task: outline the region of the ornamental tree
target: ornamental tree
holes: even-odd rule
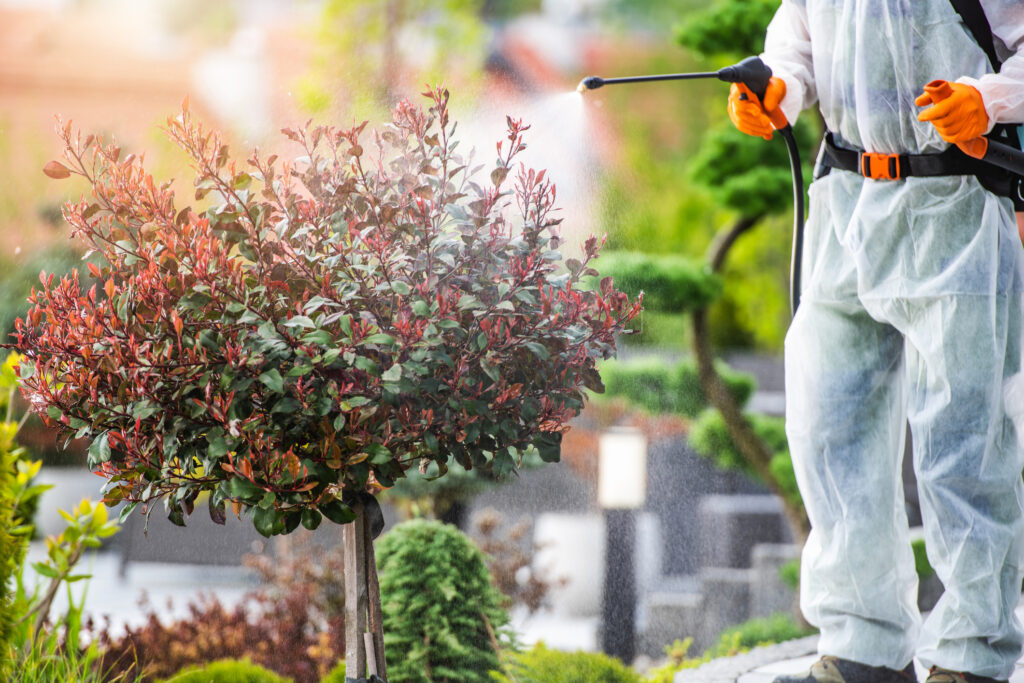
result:
[[[594,360],[613,355],[615,338],[640,309],[606,277],[595,290],[581,286],[600,247],[597,238],[587,239],[580,259],[561,258],[555,184],[544,174],[517,162],[528,126],[511,117],[489,173],[457,153],[446,89],[427,91],[428,109],[402,101],[384,128],[312,126],[281,131],[301,152],[289,162],[254,151],[244,160],[232,157],[220,134],[193,120],[186,101],[164,131],[191,159],[196,199],[208,207],[181,206],[169,184],[146,174],[142,156],[121,156],[119,147],[57,121],[64,157],[43,169],[52,178],[83,177],[91,193],[63,209],[74,236],[88,247],[91,287],[77,270],[59,280],[45,273],[15,334],[24,396],[69,436],[90,438],[89,465],[109,478],[105,502],[149,505],[162,498],[170,519],[180,525],[206,491],[211,518],[223,523],[227,506],[251,513],[256,529],[267,536],[354,518],[353,502],[395,482],[411,467],[484,467],[508,474],[531,448],[548,461],[558,460],[560,435],[583,406],[585,389],[603,390]]]

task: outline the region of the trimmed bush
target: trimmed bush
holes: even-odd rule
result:
[[[600,369],[608,396],[618,396],[651,413],[670,413],[692,418],[697,416],[707,407],[708,402],[700,385],[696,364],[692,358],[673,363],[657,358],[641,358],[628,361],[609,361],[601,364]],[[733,370],[724,363],[717,363],[717,370],[737,402],[742,406],[751,398],[757,384],[750,375]]]
[[[683,313],[707,306],[721,296],[722,286],[720,278],[710,272],[702,262],[675,255],[664,256],[637,252],[616,251],[604,253],[599,260],[598,266],[602,276],[613,276],[616,286],[631,296],[637,296],[643,291],[645,310],[669,313]]]
[[[228,660],[216,661],[201,667],[189,668],[167,679],[165,683],[291,683],[292,679],[282,677],[269,670],[245,660]]]
[[[384,622],[384,633],[389,683],[482,683],[491,680],[488,672],[499,668],[498,650],[511,644],[503,595],[492,585],[483,554],[455,527],[434,521],[416,520],[398,525],[377,542],[377,556]]]
[[[503,683],[641,683],[641,676],[617,659],[601,653],[575,652],[566,652],[548,649],[541,643],[529,651],[510,655],[506,664],[507,675],[495,672],[492,676],[494,681]]]

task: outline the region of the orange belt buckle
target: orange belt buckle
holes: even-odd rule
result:
[[[877,180],[898,180],[901,176],[901,171],[898,154],[871,153],[863,152],[860,157],[860,172],[864,177]]]

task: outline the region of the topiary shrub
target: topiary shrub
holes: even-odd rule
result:
[[[672,363],[657,357],[642,357],[623,361],[615,360],[602,363],[600,369],[607,395],[624,398],[632,404],[652,413],[669,413],[694,418],[707,408],[708,401],[699,379],[696,363],[692,358]],[[715,364],[730,393],[740,405],[746,404],[754,393],[756,386],[754,378],[748,374],[731,369],[724,362]]]
[[[267,669],[246,660],[228,660],[216,661],[200,667],[187,669],[167,679],[165,683],[291,683],[292,679],[282,677]]]
[[[502,683],[638,683],[642,680],[640,675],[617,659],[601,653],[575,652],[571,653],[549,649],[542,644],[537,644],[531,651],[510,655],[506,664],[507,674],[494,672],[491,679]]]
[[[389,683],[469,683],[490,681],[489,672],[500,667],[498,651],[511,645],[503,596],[493,585],[482,554],[465,535],[452,526],[433,521],[415,520],[398,526],[378,540],[377,551]]]

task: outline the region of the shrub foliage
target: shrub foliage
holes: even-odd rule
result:
[[[509,618],[503,607],[505,599],[493,585],[482,553],[468,538],[454,527],[434,521],[414,520],[397,526],[378,541],[377,554],[384,620],[384,633],[389,681],[396,683],[482,683],[490,680],[488,671],[499,669],[498,649],[509,644],[506,628]]]
[[[169,183],[159,183],[143,169],[143,159],[59,123],[65,161],[51,161],[44,170],[51,177],[83,176],[92,195],[65,207],[65,218],[99,264],[88,267],[98,284],[85,292],[77,272],[58,280],[45,274],[16,333],[24,395],[69,435],[90,438],[89,464],[110,478],[107,502],[147,503],[163,497],[170,519],[181,525],[201,492],[208,491],[210,516],[222,521],[228,504],[251,512],[256,528],[265,536],[318,525],[323,517],[342,524],[353,519],[352,497],[390,485],[412,466],[434,462],[443,475],[451,458],[464,468],[489,467],[499,474],[513,470],[525,451],[536,448],[547,461],[557,459],[560,434],[582,407],[584,389],[602,389],[594,360],[613,354],[615,338],[640,308],[605,278],[595,290],[580,286],[600,248],[595,237],[585,242],[582,259],[561,259],[553,184],[545,174],[516,165],[527,127],[511,117],[489,177],[456,152],[446,90],[429,90],[429,111],[402,101],[385,129],[314,127],[282,131],[302,152],[288,163],[255,151],[245,160],[233,159],[218,134],[193,121],[185,101],[181,115],[167,122],[166,132],[193,162],[196,200],[211,203],[206,210],[179,205]]]

